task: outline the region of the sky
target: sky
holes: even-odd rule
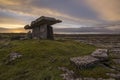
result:
[[[120,0],[0,0],[0,32],[10,32],[8,31],[15,32],[20,32],[24,31],[23,27],[27,24],[28,24],[32,23],[30,22],[41,16],[45,16],[52,17],[62,20],[62,23],[60,23],[52,26],[56,29],[57,28],[62,28],[62,31],[67,28],[72,29],[69,31],[75,30],[73,29],[79,28],[80,32],[82,31],[99,32],[114,32],[119,33],[120,31]],[[77,32],[79,32],[78,29]],[[76,31],[72,31],[74,32]]]

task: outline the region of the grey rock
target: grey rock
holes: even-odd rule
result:
[[[120,64],[120,59],[113,59],[113,60],[116,64]]]
[[[78,67],[79,69],[88,68],[97,64],[98,62],[99,64],[99,60],[98,59],[91,56],[81,56],[83,57],[78,57],[70,58],[71,63],[72,63]]]
[[[108,59],[108,53],[107,55],[108,50],[106,49],[97,49],[90,55],[92,56],[99,59],[99,60],[103,61]]]
[[[116,80],[112,78],[107,79],[99,78],[96,80]]]
[[[84,80],[81,78],[77,78],[74,80]]]
[[[111,48],[109,51],[109,52],[114,53],[120,53],[120,47],[118,48],[119,47],[115,48]]]
[[[97,80],[94,78],[85,78],[82,80]]]
[[[107,73],[105,74],[116,79],[120,79],[120,73],[116,74],[112,73]]]
[[[62,77],[63,77],[64,80],[76,80],[74,71],[68,69],[64,67],[58,67],[58,69],[66,73],[59,75]]]
[[[8,64],[17,59],[22,57],[23,56],[19,53],[13,52],[14,53],[10,53],[5,61],[5,64]]]

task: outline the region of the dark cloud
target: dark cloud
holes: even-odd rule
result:
[[[99,15],[94,11],[93,10],[92,8],[88,7],[84,1],[85,0],[79,0],[79,2],[76,1],[78,0],[35,0],[32,2],[32,6],[33,5],[37,7],[40,7],[53,9],[59,12],[63,12],[61,13],[67,14],[74,17],[83,18],[87,19],[100,20],[97,16]]]
[[[66,27],[68,28],[73,27],[77,28],[81,27],[83,28],[80,28],[81,33],[83,31],[115,31],[120,31],[120,27],[118,25],[120,22],[120,14],[119,16],[120,11],[119,9],[120,3],[119,5],[120,0],[100,0],[102,1],[94,0],[23,0],[25,1],[19,0],[0,0],[0,26],[1,28],[4,24],[6,28],[6,24],[13,24],[13,26],[17,24],[18,25],[23,25],[22,27],[26,24],[28,24],[33,20],[38,17],[42,16],[42,15],[55,17],[61,19],[62,19],[63,23],[54,26],[57,27]],[[85,28],[82,27],[85,26]]]
[[[13,29],[5,28],[0,28],[0,33],[18,33],[27,32],[22,28],[17,28]]]
[[[21,22],[25,22],[23,23],[28,22],[33,19],[35,19],[31,16],[29,16],[18,14],[17,13],[8,11],[0,10],[0,17],[1,19],[0,20],[6,19],[10,20],[8,19],[15,20]]]

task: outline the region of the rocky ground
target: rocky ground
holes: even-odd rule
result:
[[[120,50],[117,46],[117,48],[105,49],[97,49],[90,55],[85,56],[81,57],[77,57],[71,58],[70,59],[71,64],[78,69],[83,70],[81,69],[85,69],[98,65],[104,67],[110,70],[111,72],[105,74],[108,76],[110,77],[106,79],[102,78],[93,78],[92,76],[90,77],[85,77],[81,75],[78,76],[74,71],[75,70],[70,70],[65,67],[59,67],[59,69],[65,73],[61,74],[61,76],[62,76],[64,80],[120,80]]]
[[[79,45],[77,45],[75,48],[74,47],[71,47],[71,49],[67,47],[71,45],[68,45],[66,48],[65,52],[63,53],[63,56],[62,55],[60,59],[61,59],[61,62],[64,62],[65,61],[65,59],[63,59],[64,56],[66,58],[66,56],[68,56],[68,54],[65,55],[65,53],[67,53],[68,52],[69,53],[71,52],[72,56],[74,52],[75,52],[76,55],[75,56],[77,56],[77,57],[72,57],[70,56],[69,62],[70,61],[71,64],[70,66],[72,66],[77,69],[75,70],[73,68],[68,68],[69,65],[65,66],[62,65],[63,63],[58,65],[62,65],[61,67],[59,67],[57,66],[57,68],[63,72],[60,75],[64,80],[120,80],[120,47],[118,46],[117,47],[111,47],[111,48],[108,48],[107,49],[106,48],[104,49],[104,48],[100,48],[100,49],[99,48],[95,50],[94,52],[92,52],[92,53],[90,52],[91,54],[90,55],[87,54],[82,56],[80,55],[80,56],[77,56],[78,54],[84,53],[84,52],[79,51],[79,52],[77,50],[80,50],[77,48]],[[26,56],[22,55],[18,52],[17,54],[16,52],[13,52],[14,49],[18,48],[16,46],[18,45],[18,43],[20,43],[19,41],[16,45],[11,44],[9,41],[8,42],[6,40],[3,45],[0,45],[1,52],[4,52],[2,51],[3,50],[5,49],[6,52],[6,48],[8,50],[10,49],[10,51],[9,52],[11,52],[8,56],[6,56],[6,58],[3,60],[4,61],[6,66],[11,66],[9,64],[11,64],[13,62],[18,59],[21,58],[21,57],[24,58]],[[84,76],[81,74],[76,73],[76,70],[85,70],[91,68],[91,67],[94,68],[94,66],[101,66],[101,67],[104,67],[104,69],[109,69],[109,72],[106,72],[105,75],[110,77],[104,78],[104,77],[97,77],[96,79],[95,77],[91,76],[90,77]],[[52,59],[50,58],[50,62],[52,62],[49,64],[54,63],[55,64],[55,63],[58,64],[59,62],[56,61],[59,61],[58,58],[56,58],[54,59],[54,57],[52,57]],[[29,45],[28,44],[30,44],[31,42],[28,43],[28,41],[26,41],[26,45],[28,45],[28,46],[25,47],[24,49],[25,49],[26,52],[26,49],[28,48],[28,50],[31,50],[31,48],[29,49]],[[36,60],[40,58],[34,59],[35,61],[34,61],[35,63],[34,65],[36,64],[36,61],[38,61],[39,64],[41,65],[43,65],[44,63],[42,63],[40,64],[40,62],[39,62],[40,60]],[[83,50],[82,51],[89,51],[89,48],[92,46],[87,47]],[[48,43],[46,44],[45,43],[42,43],[42,45],[41,46],[44,46],[43,44],[45,44],[45,49],[43,51],[46,51],[46,46]],[[38,51],[38,53],[42,50],[38,51],[39,49],[35,48],[35,51]],[[11,46],[15,46],[16,47],[11,50]],[[36,43],[36,41],[33,43],[35,46],[38,45],[38,43],[37,44],[35,44]],[[19,51],[22,51],[21,49],[22,49],[23,46],[20,47],[20,48],[19,48],[20,50]],[[83,45],[80,46],[80,49],[83,47],[84,47]],[[51,80],[51,79],[46,79],[46,78],[44,80]],[[52,65],[51,65],[49,69],[51,70],[51,67]],[[63,46],[66,46],[66,44],[64,45],[62,44]],[[59,51],[61,55],[61,50]],[[30,55],[30,60],[31,60],[31,55]],[[94,73],[93,75],[95,75],[96,73],[93,72]],[[2,41],[0,44],[3,43]],[[55,47],[56,49],[58,49],[58,48],[56,48],[56,46]],[[56,53],[58,52],[58,50],[56,50],[57,52]],[[73,50],[73,52],[71,51],[70,50]],[[67,64],[68,62],[64,63]],[[44,70],[42,69],[39,71]],[[21,43],[21,46],[23,43]],[[53,43],[52,43],[52,46],[53,46]],[[66,52],[66,50],[69,50]],[[28,60],[25,58],[25,60]],[[97,71],[96,72],[98,72],[99,75],[99,72]],[[49,74],[52,74],[53,72]],[[70,42],[69,44],[72,43]],[[59,43],[59,45],[61,44]],[[78,44],[77,42],[76,44]],[[63,47],[63,49],[65,48]],[[70,51],[70,52],[68,52],[68,51]],[[60,57],[59,55],[58,57]],[[32,57],[33,59],[34,57]],[[44,62],[45,60],[43,60]],[[31,69],[33,69],[33,67]],[[17,67],[16,69],[18,69]],[[38,69],[36,69],[38,71]],[[51,45],[50,48],[51,48]],[[51,50],[51,49],[48,49]],[[32,51],[29,51],[32,52]],[[30,53],[33,54],[33,53]],[[26,55],[29,56],[29,55]],[[47,60],[48,60],[48,57]],[[22,71],[22,70],[19,70]],[[31,70],[34,71],[34,70]],[[57,72],[57,71],[54,71]],[[6,79],[3,79],[6,80]],[[51,44],[49,43],[49,44]],[[55,45],[57,45],[55,44]],[[24,45],[24,46],[26,46]],[[41,47],[39,46],[39,47]],[[24,53],[22,52],[22,53]],[[37,55],[39,55],[37,54]],[[42,55],[44,57],[44,56]],[[55,57],[57,57],[55,56]],[[14,64],[14,65],[16,65]],[[37,65],[39,65],[37,64]],[[1,65],[1,66],[3,66]],[[11,68],[10,69],[11,70]],[[13,69],[15,69],[13,68]],[[53,68],[53,69],[55,69]],[[31,80],[29,79],[29,80]],[[39,42],[40,43],[40,42]],[[75,44],[75,43],[74,44]],[[58,44],[57,44],[58,45]],[[68,48],[68,49],[67,48]],[[74,49],[73,48],[74,48]],[[53,49],[54,50],[54,49]],[[23,50],[24,51],[24,50]],[[63,50],[64,51],[64,50]],[[11,52],[12,51],[12,52]],[[52,52],[52,51],[51,52]],[[76,52],[75,52],[76,51]],[[77,53],[78,52],[78,53]],[[81,52],[81,53],[80,53]],[[89,52],[88,53],[89,53]],[[48,54],[47,54],[48,55]],[[41,55],[40,55],[41,56]],[[43,58],[44,59],[44,58]],[[57,60],[56,60],[57,59]],[[28,61],[29,62],[29,61]],[[32,64],[33,65],[33,64]],[[6,69],[7,69],[7,68]],[[49,71],[49,70],[48,70]],[[102,71],[101,71],[102,72]],[[40,72],[41,73],[41,72]],[[45,75],[45,74],[44,74]],[[9,79],[8,79],[9,80]],[[34,80],[35,80],[35,79]]]

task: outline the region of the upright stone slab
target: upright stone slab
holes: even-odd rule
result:
[[[34,21],[32,21],[30,25],[27,25],[23,28],[28,29],[32,29],[32,36],[33,38],[42,39],[53,39],[53,29],[51,25],[62,22],[61,20],[58,20],[54,18],[42,16]]]

